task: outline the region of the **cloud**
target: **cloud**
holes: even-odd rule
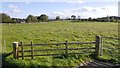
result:
[[[17,6],[10,4],[9,7],[10,8],[14,9],[19,8]]]
[[[117,16],[118,12],[117,10],[118,8],[114,6],[110,6],[100,7],[94,7],[84,6],[84,7],[73,9],[65,9],[62,11],[57,11],[50,13],[54,16],[58,16],[58,15],[62,17],[62,18],[71,17],[71,15],[81,16],[82,18],[86,18],[90,17],[94,18],[101,17],[109,15],[110,16]]]
[[[3,11],[0,11],[0,13],[3,13]]]
[[[91,11],[94,9],[92,7],[84,6],[86,7],[82,7],[81,10],[82,12]]]
[[[87,2],[118,2],[120,0],[84,0]]]
[[[77,4],[84,3],[84,0],[65,0],[65,2],[73,4]]]
[[[29,4],[31,2],[27,1],[26,0],[26,4]]]
[[[20,12],[20,10],[18,9],[13,10],[16,12]]]
[[[63,2],[66,1],[66,0],[29,0],[30,2]],[[88,2],[118,2],[119,0],[84,0]],[[28,1],[28,0],[1,0],[2,2],[25,2]],[[67,0],[68,1],[68,0]],[[74,1],[74,0],[73,0]]]
[[[18,6],[11,4],[8,6],[11,10],[8,11],[8,13],[19,13],[20,12],[20,8],[19,10]]]

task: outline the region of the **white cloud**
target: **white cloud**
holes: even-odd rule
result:
[[[30,3],[31,2],[62,2],[71,1],[71,0],[29,0]],[[83,0],[86,2],[118,2],[120,0]],[[24,2],[29,1],[27,0],[0,0],[3,2]],[[72,1],[75,1],[78,2],[76,1],[81,2],[81,0],[72,0]]]
[[[77,4],[84,3],[84,0],[65,0],[65,2],[73,4]]]
[[[81,10],[82,12],[91,11],[94,9],[92,7],[84,6],[86,7],[82,7]]]
[[[19,10],[18,6],[12,4],[11,3],[8,7],[12,10],[8,11],[8,13],[19,13],[20,12],[20,8]]]
[[[95,13],[99,16],[107,16],[105,15],[114,16],[118,16],[118,8],[114,6],[106,6],[104,7],[96,8],[97,11]]]
[[[31,2],[27,1],[26,0],[26,4],[29,4]]]
[[[17,6],[10,4],[9,7],[10,8],[14,9],[19,8]]]
[[[84,7],[73,9],[65,9],[62,11],[58,11],[52,12],[52,15],[57,16],[59,15],[60,16],[63,18],[70,17],[72,15],[81,16],[82,18],[86,18],[90,17],[94,18],[101,17],[109,15],[110,16],[117,16],[118,14],[118,10],[117,12],[118,8],[114,6],[110,6],[98,7],[93,7],[95,8],[91,7],[85,6]]]
[[[16,12],[20,12],[20,10],[18,9],[13,10]]]
[[[3,13],[3,11],[0,11],[0,13]]]
[[[118,2],[120,0],[85,0],[85,2]]]

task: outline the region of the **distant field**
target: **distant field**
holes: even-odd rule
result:
[[[80,42],[93,41],[95,40],[95,36],[98,35],[105,36],[118,37],[118,23],[102,22],[69,22],[65,21],[61,22],[60,21],[56,22],[40,23],[18,24],[3,24],[2,27],[2,40],[4,41],[5,39],[6,45],[6,52],[8,53],[12,51],[12,43],[16,41],[21,42],[19,41],[23,41],[25,43],[30,43],[30,41],[33,41],[33,43],[49,43],[62,42],[66,42],[64,41],[68,40],[68,42],[78,42],[76,41]],[[61,60],[63,59],[57,59],[54,61],[58,61],[59,62],[58,65],[62,66],[62,63],[66,63],[68,65],[66,62],[68,61],[67,59]],[[52,60],[49,59],[49,62],[43,64],[47,64],[51,65],[49,63],[52,63]],[[81,61],[79,60],[80,61],[75,62],[77,61],[71,61],[71,63],[76,62],[75,66],[76,65]],[[38,61],[34,61],[35,63],[36,65]],[[2,47],[4,44],[2,41]],[[27,64],[28,61],[24,62]],[[20,63],[22,62],[20,59]],[[41,63],[43,62],[41,61],[40,61]],[[4,49],[3,50],[4,52]],[[67,61],[64,61],[65,60]]]

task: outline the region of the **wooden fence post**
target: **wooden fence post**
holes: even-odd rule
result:
[[[95,55],[96,59],[100,54],[101,49],[100,51],[100,49],[101,45],[100,47],[101,37],[100,36],[96,36],[96,40],[95,47]]]
[[[21,44],[20,43],[21,47],[22,57],[23,60],[24,58],[24,51],[22,42],[20,42]]]
[[[16,59],[20,58],[19,57],[18,50],[19,52],[18,42],[13,42],[13,57]]]
[[[103,54],[103,39],[104,38],[100,37],[100,56],[104,55]]]
[[[67,51],[68,47],[68,41],[66,41],[65,46],[66,51],[65,54],[68,55],[68,49]]]
[[[4,53],[6,53],[6,41],[4,39]]]
[[[33,59],[33,45],[31,40],[31,59]]]

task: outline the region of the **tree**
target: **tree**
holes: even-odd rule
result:
[[[60,20],[60,16],[56,16],[56,20]]]
[[[73,14],[71,17],[72,20],[75,20],[76,18],[75,14],[74,16]]]
[[[88,21],[92,21],[92,18],[90,17],[89,16]]]
[[[26,18],[26,22],[28,23],[32,22],[30,23],[34,22],[37,22],[38,21],[36,17],[32,15],[30,15]]]
[[[4,23],[8,23],[13,22],[10,16],[4,13],[0,13],[0,17],[3,17],[1,19],[3,20],[0,22]]]
[[[115,21],[114,16],[112,16],[111,21],[112,22],[114,22]]]
[[[38,19],[38,20],[43,22],[47,22],[48,20],[48,16],[44,14],[42,14],[36,18]]]
[[[106,21],[109,22],[110,22],[110,20],[109,16],[107,16]]]
[[[78,20],[81,20],[81,18],[82,17],[78,16]]]

